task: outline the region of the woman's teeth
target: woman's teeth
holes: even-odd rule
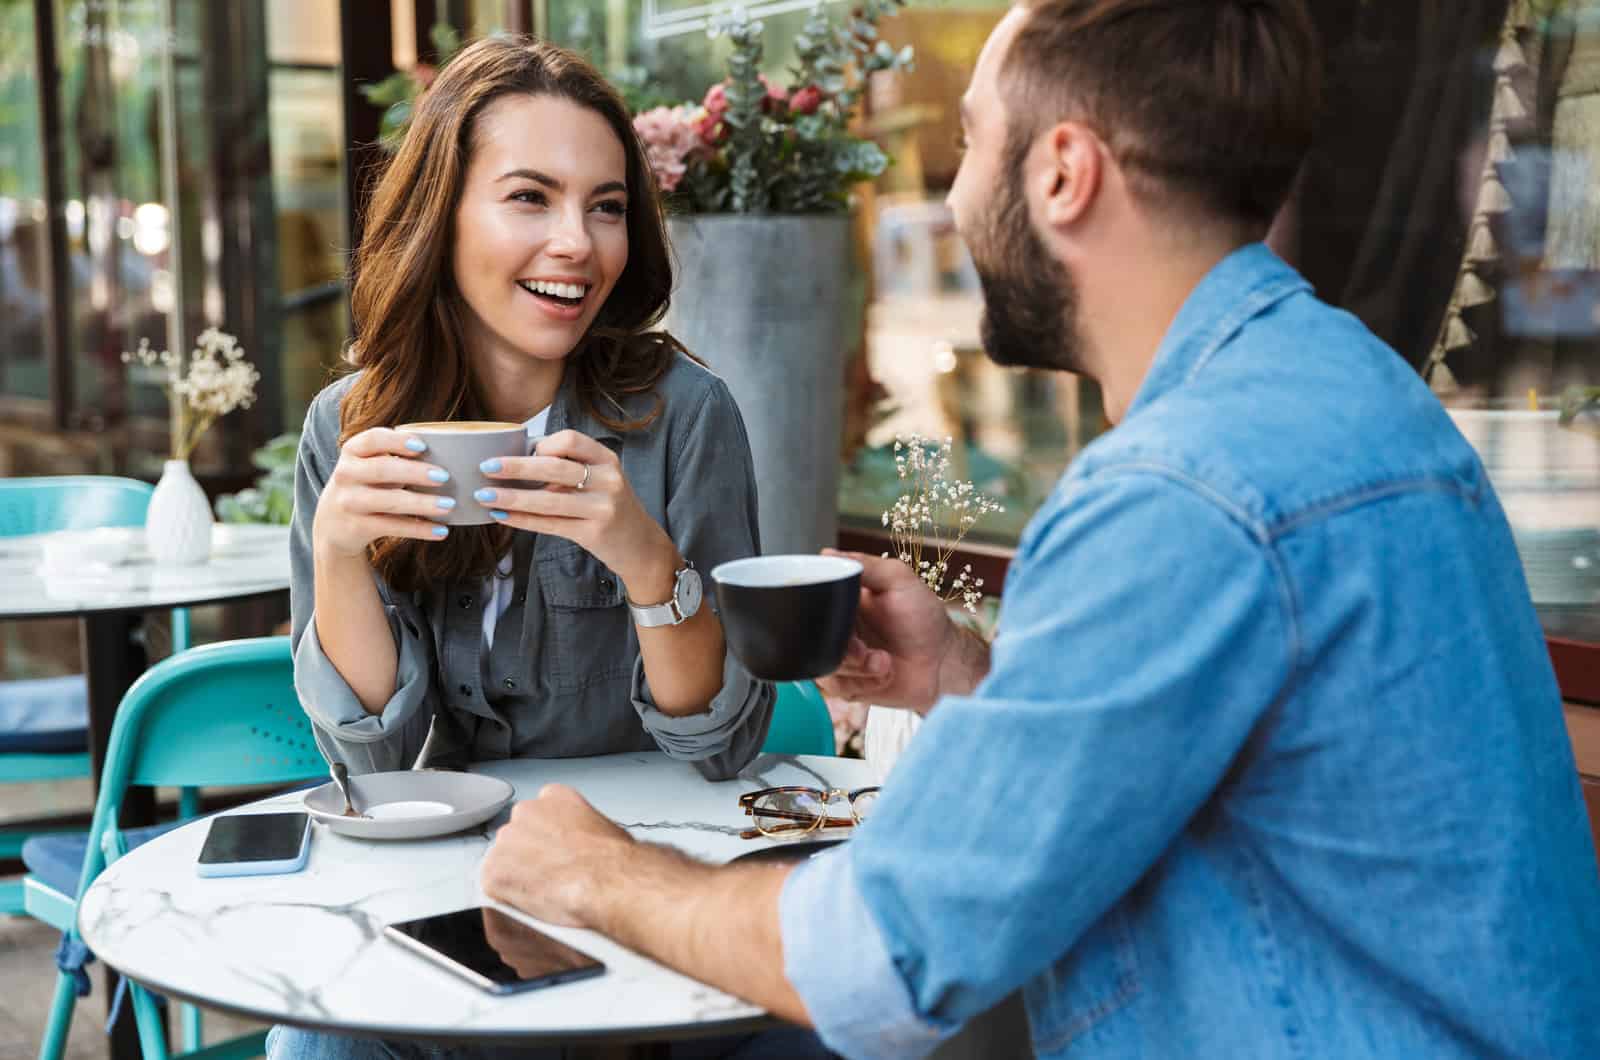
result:
[[[588,291],[588,285],[557,283],[542,281],[519,281],[519,285],[529,293],[543,295],[568,301],[580,301]]]

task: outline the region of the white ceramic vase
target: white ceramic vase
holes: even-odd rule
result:
[[[148,506],[145,526],[148,551],[156,563],[162,565],[191,565],[205,562],[210,557],[213,519],[210,505],[203,490],[193,476],[187,460],[168,460]]]

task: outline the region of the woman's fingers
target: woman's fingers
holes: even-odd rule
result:
[[[540,440],[535,449],[536,455],[543,457],[556,457],[582,464],[609,466],[616,466],[619,462],[616,454],[602,443],[575,430],[564,430]]]
[[[417,459],[385,454],[341,462],[340,470],[351,482],[374,486],[405,486],[427,488],[449,481],[448,473],[433,465]]]
[[[399,489],[368,486],[356,486],[347,491],[342,501],[350,511],[365,515],[393,515],[435,519],[443,519],[456,505],[451,499]]]
[[[384,427],[374,427],[356,434],[346,441],[341,448],[341,452],[357,457],[368,458],[388,453],[411,458],[427,449],[426,443],[417,436]]]
[[[422,518],[393,515],[369,515],[363,521],[369,530],[372,539],[385,538],[404,538],[428,541],[444,540],[449,534],[449,527]]]
[[[474,493],[474,500],[485,508],[507,512],[571,519],[607,519],[613,506],[610,498],[603,495],[572,491],[529,490],[493,487],[480,489]]]
[[[527,457],[508,457],[487,463],[492,466],[482,469],[485,477],[495,480],[541,482],[576,490],[581,486],[586,490],[594,489],[608,481],[613,469],[607,465],[593,465],[561,457],[536,455]]]

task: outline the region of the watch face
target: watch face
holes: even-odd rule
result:
[[[702,603],[703,589],[701,579],[697,571],[692,567],[683,571],[679,576],[676,588],[677,601],[681,614],[687,619],[697,613]]]

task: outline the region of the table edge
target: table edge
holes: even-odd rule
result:
[[[196,598],[181,598],[177,600],[135,605],[113,605],[102,607],[71,607],[60,610],[17,612],[0,611],[0,621],[20,621],[68,618],[84,619],[171,609],[231,604],[290,592],[291,586],[286,583],[280,586],[227,595],[212,595]]]

